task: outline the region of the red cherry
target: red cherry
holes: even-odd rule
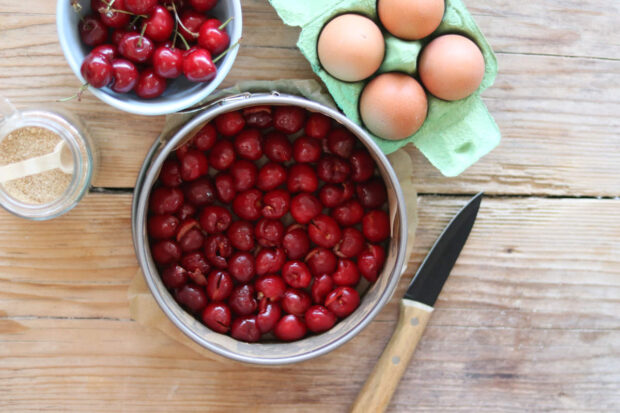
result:
[[[387,200],[387,191],[384,183],[381,178],[375,178],[365,182],[357,184],[356,189],[357,195],[362,205],[363,206],[368,209],[373,209],[381,207]]]
[[[359,254],[357,262],[358,268],[362,276],[372,283],[376,281],[385,263],[385,251],[381,246],[369,244],[366,249]]]
[[[163,42],[169,39],[173,32],[174,28],[174,19],[168,10],[164,6],[157,5],[151,11],[148,18],[144,20],[143,25],[146,25],[144,33],[151,39],[156,42]],[[136,13],[140,15],[144,13]]]
[[[122,28],[128,25],[132,15],[113,10],[128,11],[123,0],[115,0],[113,6],[107,11],[109,7],[101,2],[98,8],[92,10],[98,10],[102,21],[106,26],[111,28],[118,29]]]
[[[202,127],[198,133],[194,136],[193,141],[194,146],[199,150],[203,151],[207,151],[213,147],[217,139],[217,133],[215,127],[211,124],[207,124]]]
[[[218,270],[212,270],[207,277],[206,292],[209,299],[215,301],[223,301],[228,299],[232,292],[234,287],[232,278],[226,271]]]
[[[180,208],[183,203],[183,192],[177,188],[160,187],[153,191],[150,198],[150,211],[157,214],[175,213]]]
[[[306,322],[307,326],[309,330],[316,333],[320,333],[331,329],[337,320],[336,316],[330,311],[326,308],[320,305],[316,305],[309,308],[306,312],[304,318]]]
[[[375,163],[372,158],[369,154],[367,150],[363,149],[356,149],[351,155],[349,159],[351,166],[352,172],[351,177],[354,182],[363,182],[369,179],[374,173],[375,167]]]
[[[251,314],[255,312],[257,308],[257,302],[254,296],[254,286],[247,284],[236,286],[232,292],[228,300],[228,303],[232,311],[239,316],[243,316]]]
[[[83,43],[91,47],[103,44],[108,40],[108,29],[98,17],[93,15],[83,17],[78,26],[80,37]]]
[[[178,303],[180,304],[188,310],[193,313],[199,313],[206,307],[207,303],[207,298],[203,288],[197,285],[193,284],[187,284],[182,287],[176,291],[175,297]]]
[[[187,79],[193,82],[206,82],[212,80],[217,75],[217,68],[211,59],[210,53],[204,49],[197,48],[197,49],[185,53],[183,59],[183,73]]]
[[[257,321],[257,325],[261,333],[266,333],[270,331],[274,328],[281,316],[282,312],[279,304],[274,302],[269,301],[267,298],[265,298],[259,302],[259,311],[256,317]]]
[[[220,140],[215,143],[211,150],[209,154],[209,162],[212,167],[218,170],[224,170],[229,168],[233,163],[235,159],[235,154],[234,147],[232,143],[226,140]]]
[[[104,44],[94,48],[91,52],[91,53],[96,54],[100,54],[104,56],[111,62],[115,59],[117,52],[117,48],[113,45],[108,44]]]
[[[287,134],[293,134],[300,130],[304,125],[305,118],[306,114],[305,110],[299,107],[291,106],[280,106],[276,108],[273,116],[274,126],[277,130]]]
[[[172,264],[164,268],[161,274],[162,281],[166,286],[167,288],[174,289],[179,288],[186,284],[188,278],[187,275],[187,271],[182,267],[176,264]]]
[[[121,29],[115,29],[117,30],[113,30],[111,40],[112,38],[112,43],[117,46],[120,42],[124,36],[126,34],[130,32],[129,30]]]
[[[102,0],[90,0],[91,11],[94,12],[100,12],[102,7],[106,7]]]
[[[322,186],[319,192],[319,197],[321,202],[325,207],[329,208],[333,208],[338,206],[342,204],[344,196],[344,190],[341,184],[326,184]]]
[[[215,184],[217,196],[220,201],[226,204],[232,202],[236,194],[235,186],[233,177],[228,173],[220,173],[215,176]]]
[[[363,217],[364,213],[364,209],[356,199],[352,199],[337,207],[332,210],[331,215],[341,226],[351,226],[355,225],[361,221]]]
[[[136,32],[130,32],[125,34],[118,45],[118,50],[121,55],[133,62],[138,63],[144,63],[150,59],[154,51],[154,44],[149,38]]]
[[[329,132],[327,139],[327,146],[330,152],[343,158],[348,159],[351,155],[353,151],[355,145],[356,139],[354,135],[349,131],[343,128],[337,128]]]
[[[283,217],[289,211],[290,205],[290,196],[287,191],[281,190],[274,190],[265,194],[263,198],[263,207],[261,211],[263,217],[273,219],[279,219]]]
[[[178,243],[183,237],[184,239],[185,235],[193,229],[197,229],[199,228],[199,224],[198,223],[195,219],[191,218],[187,218],[187,219],[183,221],[178,230],[176,234],[176,239]]]
[[[280,300],[283,296],[286,289],[286,286],[282,278],[276,275],[265,275],[257,280],[255,283],[255,287],[258,294],[259,299],[266,298],[271,301],[276,301]]]
[[[175,234],[180,222],[175,216],[167,214],[163,215],[155,215],[151,216],[148,220],[148,232],[150,236],[156,239],[164,239],[173,237]]]
[[[377,243],[386,240],[390,235],[390,226],[388,214],[386,212],[379,210],[373,210],[365,215],[362,220],[362,231],[365,237],[371,242]]]
[[[253,255],[249,253],[245,252],[237,252],[233,254],[229,260],[228,270],[234,279],[240,282],[244,283],[250,281],[255,275],[255,260]]]
[[[112,90],[119,93],[127,93],[134,88],[138,81],[139,73],[134,64],[127,60],[123,59],[116,59],[112,61],[113,80],[111,86]]]
[[[316,169],[318,177],[322,180],[329,183],[341,183],[345,181],[349,178],[351,171],[351,167],[344,159],[331,155],[326,155],[318,161]]]
[[[228,259],[232,253],[232,246],[230,241],[224,234],[216,234],[208,237],[205,242],[204,247],[205,255],[211,264],[218,268],[227,268],[228,264]]]
[[[314,168],[306,164],[294,164],[289,168],[287,182],[288,191],[293,193],[298,192],[315,192],[318,188],[318,179],[316,174]]]
[[[197,251],[187,254],[181,258],[181,264],[187,271],[191,277],[192,273],[208,274],[211,269],[210,265],[202,252]],[[199,284],[206,285],[206,278]]]
[[[182,24],[179,25],[178,29],[180,34],[190,43],[194,42],[197,38],[200,27],[207,19],[207,18],[204,14],[194,10],[186,9],[181,15],[180,19]],[[186,28],[192,32],[190,34],[185,28]]]
[[[199,207],[212,204],[215,200],[215,189],[213,183],[205,176],[191,182],[185,187],[184,194],[187,201],[194,205]]]
[[[292,224],[287,230],[282,240],[282,246],[288,258],[294,260],[302,259],[308,252],[310,247],[310,240],[305,230],[300,227]]]
[[[232,215],[226,208],[219,206],[212,205],[204,208],[200,215],[200,227],[209,234],[222,233],[228,229],[232,221]]]
[[[271,273],[275,273],[279,272],[284,264],[285,260],[285,254],[281,248],[262,248],[258,253],[255,260],[256,266],[256,272],[259,276]]]
[[[256,183],[258,173],[258,169],[254,163],[247,160],[240,159],[233,163],[230,169],[230,173],[233,179],[236,190],[241,192],[249,189],[253,188]]]
[[[320,247],[313,250],[306,256],[305,261],[314,276],[317,277],[326,274],[331,275],[336,270],[337,264],[337,258],[331,250]]]
[[[305,288],[309,286],[312,280],[312,276],[308,267],[301,261],[288,261],[283,267],[282,271],[282,275],[287,284],[294,288]]]
[[[327,134],[331,128],[331,119],[323,114],[317,113],[311,113],[306,123],[305,128],[305,134],[310,137],[317,139],[323,139]]]
[[[301,224],[306,224],[321,213],[323,208],[319,200],[309,193],[302,193],[297,195],[292,199],[290,212],[294,219]]]
[[[311,295],[314,303],[323,304],[326,296],[333,290],[334,286],[333,280],[330,275],[324,274],[315,278],[311,288]]]
[[[195,207],[188,203],[187,204],[183,204],[180,209],[176,212],[176,216],[182,221],[184,221],[188,219],[193,217],[196,211]]]
[[[154,51],[152,60],[154,72],[159,76],[168,79],[173,79],[179,77],[183,72],[183,54],[180,49],[161,46]]]
[[[306,311],[311,305],[311,298],[305,291],[297,289],[287,289],[285,292],[281,302],[282,309],[286,312],[297,316],[302,317]]]
[[[250,189],[239,194],[234,198],[232,206],[233,211],[243,220],[252,221],[257,220],[261,215],[262,202],[261,204],[262,195],[261,192],[256,189]]]
[[[153,70],[149,68],[144,70],[141,72],[137,83],[135,87],[135,91],[138,96],[145,99],[150,99],[158,97],[163,94],[166,88],[166,83],[165,79],[157,75]]]
[[[273,123],[272,110],[270,106],[252,106],[254,107],[244,108],[243,111],[243,116],[248,126],[257,128],[261,129],[265,129],[271,127]]]
[[[140,14],[140,15],[149,13],[157,4],[159,0],[125,0],[125,6],[127,10],[135,14]]]
[[[266,134],[263,149],[264,153],[271,161],[276,162],[283,163],[291,160],[293,151],[291,143],[283,133],[277,131],[273,131]]]
[[[293,157],[296,162],[304,163],[315,162],[320,158],[321,152],[321,147],[320,143],[316,139],[310,138],[306,136],[302,136],[296,140],[293,145]]]
[[[86,56],[81,66],[81,73],[88,84],[96,88],[101,88],[107,86],[113,79],[113,70],[111,62],[103,55],[90,53],[90,54]]]
[[[181,176],[184,181],[191,181],[195,180],[204,175],[208,172],[208,162],[206,156],[200,151],[194,149],[190,149],[185,155],[181,161]]]
[[[261,158],[263,153],[262,148],[261,136],[259,131],[255,129],[246,129],[237,135],[234,142],[235,149],[239,157],[253,161],[255,161]]]
[[[158,264],[167,264],[171,263],[178,262],[181,257],[181,249],[177,243],[173,241],[169,240],[163,240],[158,242],[152,246],[151,251],[153,258]]]
[[[317,217],[313,218],[308,227],[308,233],[311,241],[320,246],[327,248],[332,248],[340,241],[342,234],[337,222],[332,218],[326,215],[318,215]]]
[[[241,132],[245,126],[245,119],[239,111],[231,111],[218,116],[215,119],[215,126],[218,132],[224,136],[233,136]]]
[[[222,303],[213,302],[206,306],[202,314],[202,319],[205,325],[215,331],[223,334],[229,331],[232,316],[229,307]]]
[[[273,247],[280,246],[282,242],[282,238],[284,234],[284,226],[280,220],[262,218],[257,224],[255,228],[255,236],[260,246],[267,247]]]
[[[360,300],[359,294],[353,288],[346,286],[342,286],[337,288],[327,295],[325,302],[325,306],[337,316],[341,318],[348,316],[350,314],[359,306]]]
[[[255,244],[254,235],[254,229],[251,223],[244,221],[237,221],[232,223],[227,232],[227,236],[228,236],[234,248],[243,251],[249,251],[253,249]]]
[[[360,279],[360,275],[358,269],[356,265],[353,261],[346,259],[339,259],[336,271],[332,275],[332,279],[336,285],[341,285],[354,286],[358,283]]]
[[[257,320],[255,316],[247,316],[243,317],[236,318],[233,322],[231,329],[231,336],[236,339],[241,341],[248,342],[255,342],[259,341],[261,334],[257,324]]]
[[[304,322],[298,317],[294,315],[290,314],[281,318],[276,325],[274,329],[274,335],[279,339],[285,341],[292,341],[297,340],[303,338],[306,334],[307,328]]]
[[[225,29],[220,30],[219,28],[222,24],[218,19],[210,19],[201,25],[199,31],[198,44],[202,47],[206,49],[211,53],[215,55],[218,55],[225,51],[229,46],[230,40],[229,36]]]
[[[346,258],[353,258],[360,254],[364,248],[364,237],[360,231],[354,228],[349,227],[344,229],[342,233],[342,238],[339,244],[335,247],[335,252],[338,256]]]
[[[182,182],[180,170],[181,169],[180,165],[178,161],[171,159],[167,159],[163,164],[160,173],[159,178],[162,183],[166,186],[173,187],[179,186]]]
[[[270,191],[276,188],[286,182],[287,178],[287,173],[285,168],[280,164],[273,162],[268,162],[260,169],[258,174],[257,181],[257,186],[259,190],[266,191]]]
[[[200,12],[204,12],[210,10],[216,6],[217,2],[217,0],[190,0],[190,3],[192,7],[196,10]]]
[[[186,252],[189,252],[197,250],[203,246],[204,242],[204,236],[200,230],[196,227],[192,227],[183,234],[181,236],[181,230],[179,230],[179,235],[177,235],[177,240],[182,250]],[[195,219],[191,221],[195,223]]]

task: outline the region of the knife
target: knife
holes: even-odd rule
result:
[[[471,199],[451,221],[441,234],[420,266],[400,303],[400,314],[394,333],[354,403],[351,410],[352,413],[372,412],[372,413],[385,411],[396,388],[409,363],[433,310],[433,306],[470,233],[476,218],[483,194],[481,192]]]

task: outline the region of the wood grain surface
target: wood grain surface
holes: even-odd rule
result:
[[[502,145],[458,178],[443,178],[413,147],[408,149],[413,160],[419,199],[419,231],[408,274],[415,270],[450,217],[477,191],[487,191],[476,226],[437,303],[426,330],[388,410],[392,412],[521,412],[525,411],[582,412],[620,412],[620,33],[620,2],[597,0],[542,0],[534,2],[464,0],[497,53],[500,69],[496,84],[483,95],[503,133]],[[83,100],[62,105],[84,118],[98,146],[102,162],[93,191],[70,214],[49,222],[27,222],[0,210],[0,412],[41,411],[111,412],[158,411],[347,412],[376,362],[396,324],[399,301],[411,276],[404,276],[393,299],[363,332],[335,352],[298,365],[278,368],[262,368],[208,360],[156,331],[146,329],[130,319],[126,291],[137,268],[130,232],[131,189],[145,154],[164,123],[164,117],[147,118],[121,113],[87,94]],[[72,95],[80,84],[64,60],[56,35],[54,0],[0,0],[0,93],[22,108]],[[313,78],[310,66],[295,48],[298,29],[284,26],[266,0],[243,0],[244,38],[238,59],[224,86],[251,79]]]

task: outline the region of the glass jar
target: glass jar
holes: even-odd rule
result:
[[[74,208],[90,187],[97,161],[96,152],[94,152],[92,142],[82,123],[75,116],[55,108],[33,108],[18,111],[7,99],[0,97],[0,143],[13,132],[23,128],[32,127],[46,129],[64,140],[71,153],[73,164],[73,170],[69,183],[63,193],[57,198],[49,202],[39,203],[27,203],[11,195],[5,186],[0,182],[0,205],[9,212],[21,217],[34,220],[48,220],[59,216]]]

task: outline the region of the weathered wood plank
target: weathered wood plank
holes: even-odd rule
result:
[[[346,412],[387,340],[397,318],[395,298],[362,334],[332,354],[294,367],[268,369],[205,360],[184,347],[128,320],[126,289],[135,269],[129,229],[129,195],[92,194],[74,211],[59,220],[43,223],[29,223],[0,212],[0,312],[0,389],[0,407],[10,411],[41,408],[78,410],[202,410],[228,411],[252,405],[255,411],[314,411],[318,408]],[[620,398],[615,390],[620,384],[617,367],[620,362],[620,255],[619,200],[486,198],[474,230],[440,298],[428,328],[391,406],[391,411],[473,411],[513,412],[526,410],[583,411],[620,409]],[[420,196],[420,226],[410,271],[417,266],[443,227],[464,202],[465,198]],[[56,258],[43,250],[47,245],[58,245]],[[404,292],[408,279],[401,280],[396,298]],[[30,266],[39,271],[27,273],[19,269]],[[21,391],[28,384],[28,394]]]

